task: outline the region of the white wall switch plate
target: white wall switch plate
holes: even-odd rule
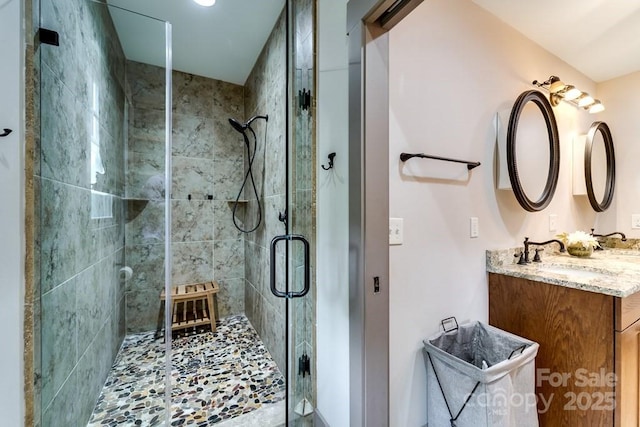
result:
[[[479,222],[478,217],[470,217],[470,238],[477,238],[479,235]]]
[[[550,214],[549,217],[549,230],[550,232],[554,232],[557,231],[557,221],[558,217],[557,214]]]
[[[640,214],[632,214],[632,221],[631,228],[634,229],[640,229]]]
[[[389,218],[389,245],[403,245],[403,218]]]

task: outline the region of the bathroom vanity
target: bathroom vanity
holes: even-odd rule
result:
[[[597,426],[636,427],[640,425],[640,251],[608,249],[597,251],[589,258],[577,258],[564,254],[546,255],[540,263],[516,265],[513,251],[487,251],[487,268],[489,279],[489,324],[539,343],[540,347],[536,361],[536,391],[540,426]]]

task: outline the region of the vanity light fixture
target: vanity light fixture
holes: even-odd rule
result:
[[[555,76],[550,76],[548,80],[541,82],[534,80],[531,84],[549,91],[550,104],[553,106],[557,106],[562,100],[569,102],[575,106],[586,110],[590,113],[596,113],[604,110],[604,106],[599,100],[595,99],[585,92],[583,92],[576,88],[572,85],[568,85],[561,81],[559,77]]]
[[[194,2],[202,6],[209,7],[214,5],[216,1],[217,0],[194,0]]]

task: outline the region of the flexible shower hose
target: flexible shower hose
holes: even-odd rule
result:
[[[243,182],[236,198],[233,209],[233,222],[235,227],[242,233],[250,233],[256,230],[260,226],[262,219],[262,210],[261,203],[253,175],[252,168],[257,149],[257,137],[252,128],[248,125],[247,129],[253,134],[253,153],[251,153],[250,142],[245,129],[242,133],[244,139],[247,152],[247,156],[249,159],[249,163],[247,171],[244,176]],[[258,209],[258,220],[256,225],[250,229],[244,229],[237,223],[236,212],[241,195],[242,195],[249,177],[257,203]]]

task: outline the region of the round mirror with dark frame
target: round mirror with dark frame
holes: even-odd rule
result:
[[[584,167],[587,195],[592,208],[597,212],[604,212],[611,204],[613,199],[615,184],[615,157],[612,137],[608,126],[605,122],[597,121],[592,124],[587,135],[585,146]],[[598,191],[602,186],[602,177],[596,178],[598,167],[602,167],[603,160],[601,156],[596,156],[595,153],[600,150],[600,136],[603,143],[603,146],[606,157],[605,172],[601,174],[605,176],[603,191]],[[601,201],[598,200],[601,193],[602,195]]]
[[[515,197],[523,208],[530,212],[540,211],[547,207],[553,197],[558,182],[560,161],[559,135],[554,113],[548,100],[541,91],[531,90],[522,93],[515,102],[510,115],[507,134],[507,163],[510,181]],[[549,149],[548,164],[541,166],[539,172],[543,177],[546,173],[546,180],[541,194],[537,196],[526,193],[520,172],[525,164],[519,165],[517,151],[523,151],[518,149],[518,127],[523,112],[529,101],[537,106],[541,113],[545,123]]]

